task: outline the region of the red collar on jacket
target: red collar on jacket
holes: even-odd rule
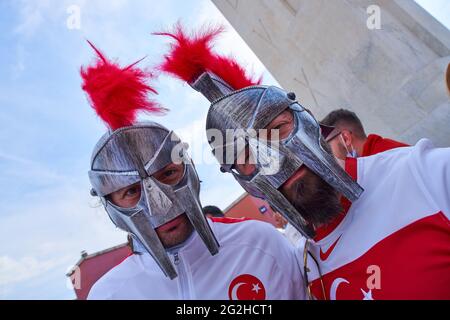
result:
[[[384,138],[378,135],[374,134],[370,134],[367,139],[363,147],[363,151],[361,156],[364,157],[369,156],[395,148],[409,146],[409,145],[390,139]]]

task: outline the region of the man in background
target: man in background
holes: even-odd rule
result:
[[[329,113],[320,123],[323,125],[334,127],[334,129],[326,138],[326,140],[330,146],[334,155],[338,158],[344,160],[348,157],[352,158],[369,156],[395,148],[408,146],[407,144],[373,134],[366,135],[362,122],[354,112],[344,109],[338,109]]]
[[[208,218],[221,218],[225,217],[221,209],[216,206],[208,205],[210,206],[207,206],[203,207],[203,211],[204,215]]]

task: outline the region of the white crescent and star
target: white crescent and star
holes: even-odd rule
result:
[[[350,282],[343,278],[336,278],[333,282],[330,289],[330,300],[336,300],[336,295],[338,288],[340,284],[345,283],[349,284]],[[372,296],[372,290],[370,290],[367,292],[366,292],[362,289],[360,289],[363,295],[363,300],[374,300]]]
[[[233,300],[238,300],[237,293],[238,289],[243,285],[248,284],[244,282],[238,282],[233,288],[231,292],[231,296]],[[253,284],[252,282],[252,291],[254,291],[257,295],[261,289],[261,288],[258,283]]]

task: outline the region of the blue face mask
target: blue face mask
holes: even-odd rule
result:
[[[351,150],[353,151],[347,153],[347,157],[350,158],[356,158],[358,157],[357,153],[355,149]]]
[[[357,158],[358,156],[357,152],[356,151],[353,146],[351,146],[352,150],[350,152],[349,149],[347,147],[343,138],[341,134],[340,137],[340,138],[347,152],[347,153],[346,157],[349,158]]]

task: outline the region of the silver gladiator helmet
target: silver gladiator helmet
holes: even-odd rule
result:
[[[218,252],[218,243],[203,213],[199,198],[200,184],[198,176],[193,164],[186,151],[187,145],[181,142],[175,134],[156,122],[147,122],[137,124],[106,133],[97,144],[93,151],[89,176],[93,188],[92,193],[99,196],[110,218],[119,229],[129,233],[150,253],[166,275],[173,279],[177,274],[173,265],[155,230],[162,225],[185,213],[212,255]],[[110,201],[108,195],[118,190],[137,183],[141,183],[141,198],[133,208],[121,208]],[[184,174],[180,181],[173,185],[164,184],[153,177],[154,173],[160,170],[172,162],[184,164]]]
[[[231,172],[234,177],[249,194],[266,200],[279,212],[300,232],[308,238],[314,237],[314,230],[303,217],[302,212],[298,212],[278,189],[303,165],[309,168],[337,191],[351,201],[358,199],[363,190],[339,165],[331,154],[324,150],[321,144],[323,139],[320,125],[317,121],[296,99],[295,94],[287,92],[282,89],[272,86],[255,85],[238,90],[234,90],[216,75],[206,71],[192,83],[192,87],[203,94],[212,103],[207,116],[206,127],[209,142],[213,153],[220,163],[222,172]],[[217,139],[218,131],[222,137],[228,137],[230,130],[236,132],[242,129],[253,131],[264,129],[277,115],[286,110],[291,110],[294,116],[295,126],[289,137],[280,141],[276,144],[265,143],[248,133],[244,136],[236,135],[231,139]],[[256,170],[249,176],[245,176],[232,169],[238,154],[247,146],[255,156]],[[267,165],[277,163],[277,171],[267,170]],[[229,158],[231,148],[232,159]]]
[[[105,57],[93,44],[88,42],[98,55],[95,64],[81,68],[82,88],[87,94],[91,106],[110,129],[98,142],[93,151],[89,174],[92,186],[91,195],[99,196],[112,222],[120,229],[131,234],[133,240],[151,254],[164,273],[172,280],[177,274],[165,248],[157,234],[156,229],[184,213],[212,255],[218,252],[219,245],[203,213],[199,198],[200,182],[193,163],[187,153],[187,144],[182,143],[174,133],[156,122],[136,122],[137,112],[142,111],[149,113],[160,113],[166,110],[148,96],[157,92],[146,83],[153,77],[151,73],[136,67],[136,63],[123,67]],[[139,183],[141,187],[140,199],[130,208],[119,207],[111,201],[109,195],[114,192]],[[184,173],[172,184],[164,183],[155,178],[155,173],[172,163],[183,164]]]

